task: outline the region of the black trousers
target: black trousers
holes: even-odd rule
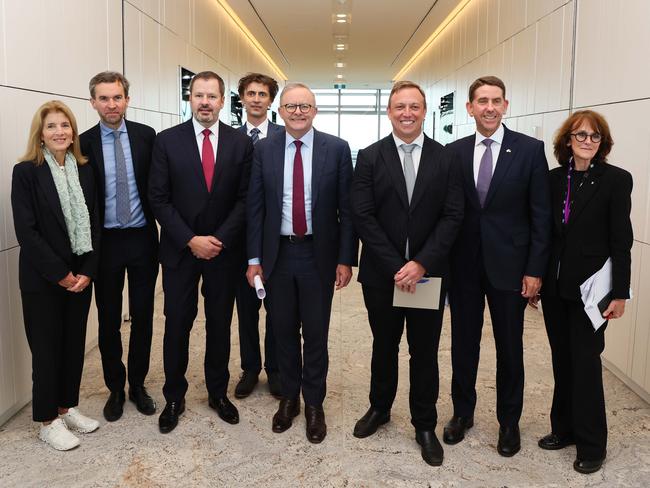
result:
[[[190,333],[198,310],[198,286],[201,278],[201,292],[204,298],[204,307],[206,319],[206,340],[204,362],[204,370],[206,386],[210,396],[218,398],[226,395],[229,378],[228,364],[230,353],[230,331],[236,288],[239,277],[240,266],[232,266],[217,262],[218,257],[211,260],[200,260],[188,253],[181,260],[176,268],[163,267],[164,310],[166,319],[163,346],[165,381],[163,393],[167,402],[178,401],[184,398],[188,385],[185,375],[188,363]]]
[[[558,435],[575,439],[578,459],[595,460],[606,457],[607,429],[601,358],[605,343],[604,332],[607,322],[595,332],[581,301],[566,300],[558,297],[543,296],[542,305],[546,328],[552,353],[553,372],[555,381],[552,406],[550,417],[552,432]]]
[[[240,279],[236,294],[236,302],[239,326],[241,370],[259,373],[262,368],[259,327],[259,312],[262,302],[257,296],[254,288],[250,287],[244,272]],[[267,373],[277,372],[278,369],[273,332],[273,328],[268,306],[265,299],[266,318],[264,346],[264,367]]]
[[[99,333],[98,338],[105,383],[110,391],[124,391],[127,375],[127,369],[122,361],[122,342],[120,330],[122,322],[122,302],[125,274],[128,273],[129,312],[131,319],[128,358],[128,381],[131,386],[142,386],[148,373],[152,335],[155,286],[158,273],[157,238],[148,227],[123,229],[103,229],[99,269],[96,285],[95,299],[98,311]]]
[[[92,293],[92,285],[79,293],[68,292],[63,288],[34,293],[21,292],[24,321],[27,339],[32,355],[32,369],[33,391],[32,400],[33,420],[39,422],[51,421],[58,416],[58,408],[68,408],[77,406],[79,401],[79,392],[84,361],[86,329]]]
[[[393,290],[370,287],[362,286],[364,300],[373,337],[371,368],[370,403],[373,408],[383,412],[390,412],[396,394],[398,383],[398,360],[399,346],[405,323],[409,350],[409,376],[410,380],[409,401],[412,425],[419,430],[434,430],[437,423],[437,415],[436,404],[439,392],[438,349],[443,317],[443,310],[433,310],[393,307]]]
[[[267,297],[273,321],[279,370],[283,393],[286,398],[299,397],[301,388],[305,404],[317,407],[322,406],[326,393],[326,380],[328,369],[328,334],[334,283],[324,283],[317,269],[313,249],[313,242],[291,243],[283,238],[281,242],[275,267],[267,282]],[[301,349],[301,330],[303,342]]]
[[[479,362],[482,330],[486,296],[489,307],[497,355],[497,418],[500,426],[511,427],[518,425],[523,406],[524,380],[523,345],[523,327],[524,313],[527,302],[521,295],[519,290],[498,290],[490,284],[481,259],[480,265],[470,270],[468,266],[466,274],[455,278],[451,285],[449,295],[452,329],[452,399],[454,407],[454,415],[464,417],[473,416],[477,398],[475,387]]]

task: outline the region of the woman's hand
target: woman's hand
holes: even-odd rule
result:
[[[91,281],[91,280],[88,276],[82,275],[81,274],[76,277],[78,281],[77,282],[73,287],[69,288],[68,287],[68,291],[78,293],[83,291],[87,288]]]
[[[609,320],[614,319],[620,318],[624,313],[626,299],[613,299],[610,303],[606,310],[603,313],[603,317]]]
[[[74,286],[76,285],[78,281],[78,277],[69,272],[63,279],[58,282],[59,285],[69,290]]]

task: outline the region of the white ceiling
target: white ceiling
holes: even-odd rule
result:
[[[348,88],[373,88],[388,87],[395,75],[460,1],[458,0],[229,0],[228,3],[280,68],[291,81],[302,81],[316,88],[332,87],[336,79],[336,74],[341,73]],[[341,42],[348,44],[348,50],[343,53],[346,68],[336,69],[335,33],[344,33],[347,28],[347,38]],[[350,25],[334,23],[334,13],[350,13]]]

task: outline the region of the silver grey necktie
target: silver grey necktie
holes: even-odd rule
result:
[[[402,144],[401,147],[404,152],[404,173],[409,204],[410,204],[412,196],[416,178],[415,168],[412,156],[413,151],[417,145],[415,144]],[[407,236],[405,257],[408,261],[409,258],[409,241]]]
[[[252,128],[250,132],[250,136],[253,144],[256,144],[259,140],[260,129],[256,128]]]
[[[476,185],[479,201],[483,208],[485,201],[489,188],[493,173],[493,160],[491,148],[490,146],[494,141],[488,138],[481,141],[486,147],[485,151],[481,158],[479,168]]]
[[[114,141],[114,147],[116,171],[116,217],[120,226],[124,227],[129,223],[131,211],[130,206],[129,191],[126,162],[120,138],[120,131],[113,131]]]

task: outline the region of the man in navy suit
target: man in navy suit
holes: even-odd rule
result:
[[[230,327],[236,289],[244,251],[245,204],[253,147],[250,137],[218,121],[218,115],[224,103],[224,82],[215,72],[206,71],[195,75],[190,84],[190,103],[193,115],[191,120],[161,132],[155,140],[149,188],[151,207],[161,227],[160,258],[163,269],[164,309],[165,313],[164,358],[165,381],[163,392],[167,403],[159,419],[160,432],[167,433],[174,429],[185,407],[184,399],[188,386],[186,375],[190,331],[197,313],[198,285],[201,278],[206,320],[205,378],[210,405],[224,421],[234,424],[239,422],[238,411],[226,396],[229,377]]]
[[[258,377],[262,367],[259,330],[258,325],[261,302],[257,297],[255,290],[249,286],[244,269],[237,289],[236,300],[239,329],[240,351],[242,375],[235,389],[235,398],[244,398],[250,395],[258,382]],[[268,120],[267,113],[278,92],[278,84],[272,77],[258,73],[250,73],[239,80],[238,90],[240,98],[246,110],[247,121],[239,130],[250,136],[254,145],[262,139],[284,132],[283,127]],[[264,342],[264,365],[271,394],[279,398],[281,391],[271,317],[266,304],[266,330]]]
[[[305,84],[288,83],[282,91],[279,112],[285,123],[287,133],[260,141],[256,146],[247,202],[248,280],[251,287],[257,274],[265,279],[275,336],[283,398],[273,419],[272,428],[274,432],[283,432],[291,426],[293,418],[300,413],[300,390],[305,401],[306,434],[309,442],[318,443],[326,437],[326,424],[322,405],[325,397],[328,362],[327,338],[334,287],[341,289],[349,283],[357,256],[357,243],[352,226],[349,203],[352,167],[349,145],[341,139],[314,130],[312,124],[317,111],[314,94]],[[301,331],[304,344],[301,352]]]
[[[129,104],[129,82],[120,72],[105,71],[98,74],[90,80],[90,103],[100,117],[99,123],[79,136],[83,154],[87,156],[96,176],[102,231],[102,242],[98,275],[95,284],[95,298],[98,311],[98,338],[105,383],[111,392],[102,412],[107,421],[116,421],[122,416],[128,368],[129,398],[141,413],[148,415],[155,413],[156,404],[143,386],[149,367],[153,320],[155,286],[158,273],[158,231],[147,197],[147,188],[155,131],[149,126],[125,120],[124,116]],[[127,369],[122,361],[122,343],[120,331],[122,320],[122,298],[126,271],[128,278],[128,310],[131,320]]]
[[[455,413],[444,429],[443,440],[449,444],[461,442],[467,429],[472,428],[476,397],[475,385],[479,360],[481,334],[486,296],[490,312],[497,353],[497,418],[500,425],[497,449],[502,456],[514,456],[520,449],[519,421],[523,405],[524,375],[522,338],[524,311],[528,299],[538,293],[549,255],[551,221],[548,171],[543,142],[506,128],[501,121],[508,107],[504,83],[496,76],[478,78],[470,87],[466,109],[476,122],[476,133],[448,145],[460,157],[465,195],[465,214],[459,236],[452,251],[452,281],[449,293],[452,324],[452,397]]]

